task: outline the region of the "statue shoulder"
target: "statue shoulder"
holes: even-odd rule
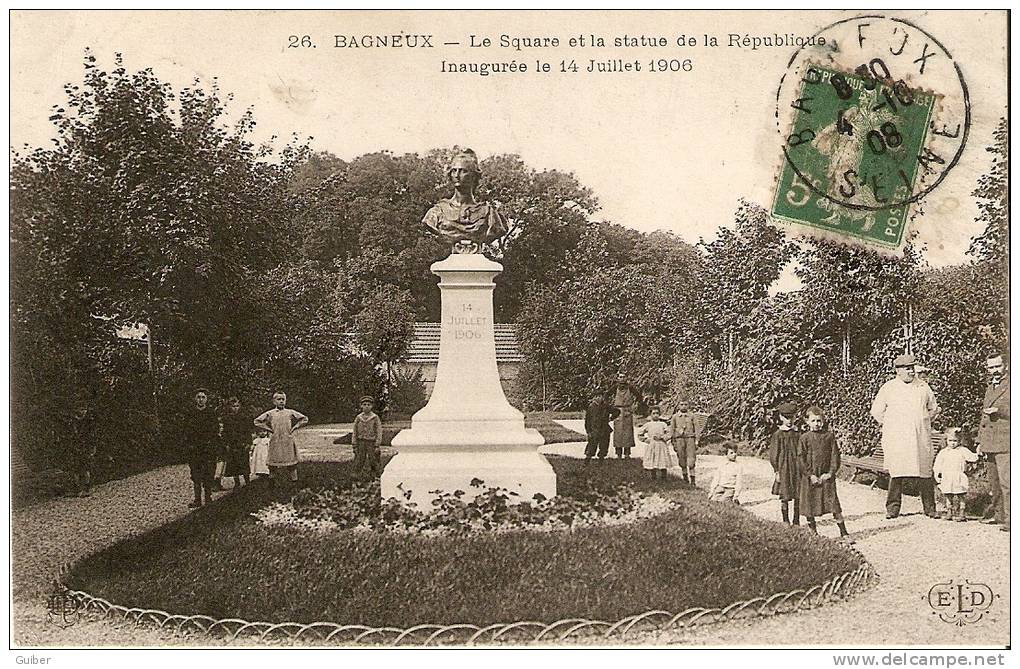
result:
[[[446,200],[440,200],[433,205],[426,213],[423,219],[424,222],[443,220],[447,218],[447,215],[450,209],[450,203]]]

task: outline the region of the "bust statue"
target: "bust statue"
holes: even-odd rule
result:
[[[481,173],[475,152],[470,149],[464,149],[453,156],[446,172],[454,190],[452,197],[438,201],[426,214],[423,220],[425,226],[451,243],[454,253],[479,253],[482,244],[490,243],[507,233],[507,222],[494,204],[476,201],[475,191],[481,178]]]

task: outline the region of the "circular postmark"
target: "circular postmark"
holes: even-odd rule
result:
[[[940,41],[908,20],[880,15],[865,15],[841,20],[822,29],[792,55],[777,91],[776,122],[782,141],[784,161],[773,212],[781,217],[819,227],[837,228],[880,246],[897,247],[903,243],[908,207],[935,189],[959,161],[966,145],[971,121],[970,99],[966,81],[958,63]]]

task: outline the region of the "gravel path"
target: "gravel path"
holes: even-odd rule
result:
[[[894,521],[884,519],[884,491],[839,481],[839,493],[849,529],[857,539],[857,547],[881,575],[879,584],[851,601],[801,613],[646,635],[640,642],[651,644],[713,645],[836,645],[841,646],[912,645],[1006,646],[1009,642],[1009,535],[976,522],[958,523],[929,519],[921,514],[919,499],[904,498],[904,515]],[[14,594],[12,642],[19,646],[94,646],[225,645],[204,635],[181,634],[89,617],[65,630],[48,623],[45,602],[59,564],[78,558],[124,538],[155,528],[188,513],[191,490],[186,467],[174,465],[96,487],[91,498],[55,499],[12,512],[12,539]],[[980,621],[961,627],[942,622],[926,602],[931,585],[952,580],[959,583],[964,579],[987,584],[999,597]],[[772,473],[766,461],[742,457],[750,489],[742,501],[749,512],[771,519],[779,519],[779,503],[767,493]],[[334,446],[331,441],[344,432],[340,426],[324,426],[302,430],[299,445],[304,457],[336,461],[351,457],[350,446]],[[720,456],[698,456],[698,476],[704,486],[720,460]],[[545,452],[577,457],[583,454],[583,444],[559,444],[541,449]],[[834,537],[839,533],[831,521],[818,523],[820,532]],[[573,430],[573,421],[562,421]]]

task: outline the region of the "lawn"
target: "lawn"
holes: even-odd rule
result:
[[[270,491],[260,484],[216,500],[213,504],[178,521],[109,548],[76,565],[69,584],[122,605],[251,620],[310,622],[320,620],[370,625],[406,627],[423,623],[486,623],[585,617],[613,620],[654,608],[678,612],[693,606],[722,607],[735,601],[817,584],[858,566],[859,558],[834,543],[803,530],[763,521],[733,505],[709,502],[703,493],[674,480],[664,482],[646,479],[638,461],[609,461],[588,466],[568,458],[549,458],[558,474],[560,495],[574,495],[591,485],[608,486],[631,481],[638,489],[666,494],[680,503],[672,512],[624,526],[594,528],[561,533],[517,533],[460,537],[429,537],[347,532],[323,534],[260,526],[249,515],[274,499]],[[301,463],[302,484],[313,488],[349,480],[346,463]]]

